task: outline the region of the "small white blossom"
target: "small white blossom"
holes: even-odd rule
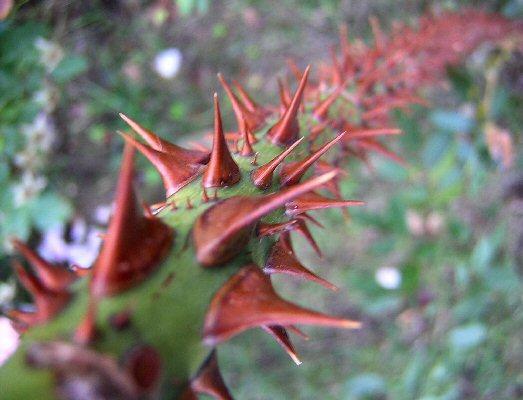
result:
[[[55,109],[58,104],[60,97],[60,93],[58,89],[54,86],[45,81],[43,87],[35,93],[33,97],[34,101],[40,105],[46,113],[51,113]]]
[[[72,241],[66,241],[65,234],[65,230],[63,226],[56,226],[45,231],[38,249],[39,254],[44,258],[52,262],[56,262],[79,265],[83,267],[91,265],[97,257],[100,244],[101,243],[100,232],[97,228],[87,226],[84,220],[78,218],[73,221],[70,234]]]
[[[50,118],[45,112],[41,112],[36,117],[31,124],[25,124],[20,128],[25,137],[28,147],[34,147],[45,152],[49,151],[54,140],[55,136],[55,130]]]
[[[40,176],[36,176],[33,172],[29,171],[25,171],[22,176],[21,182],[13,186],[13,195],[14,203],[15,207],[20,207],[28,201],[33,198],[37,195],[46,187],[47,181],[44,177]]]
[[[14,282],[8,282],[6,283],[0,283],[0,305],[2,305],[10,303],[14,299],[15,293],[16,291]]]
[[[45,39],[41,37],[38,37],[35,42],[35,47],[39,50],[40,54],[40,60],[43,65],[48,73],[52,72],[58,65],[64,57],[64,52],[62,48],[57,44],[51,41]]]
[[[165,79],[171,79],[175,77],[178,73],[181,67],[182,59],[182,54],[180,50],[176,48],[169,48],[158,53],[155,57],[153,63],[153,67],[156,73],[161,77]]]
[[[0,366],[5,363],[10,356],[15,352],[18,346],[19,340],[19,335],[13,327],[9,319],[5,317],[0,317]]]
[[[406,221],[406,225],[410,233],[415,236],[419,236],[423,235],[425,230],[423,217],[417,212],[413,210],[409,209],[406,213],[405,217]]]
[[[15,154],[13,160],[16,166],[22,169],[27,170],[37,170],[42,164],[42,158],[35,147],[31,146],[28,146],[21,151]]]
[[[393,290],[399,288],[401,281],[401,275],[397,268],[391,267],[381,267],[376,271],[375,275],[375,279],[378,284],[382,287],[389,290]]]
[[[108,204],[110,205],[101,205],[96,208],[94,212],[94,217],[95,221],[101,224],[106,224],[109,220],[112,213],[113,209],[112,205]]]

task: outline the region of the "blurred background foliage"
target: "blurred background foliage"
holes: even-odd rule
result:
[[[447,84],[423,92],[432,104],[429,108],[416,106],[409,112],[394,111],[396,120],[404,134],[394,145],[409,164],[402,166],[376,158],[369,167],[347,159],[349,174],[342,187],[345,196],[367,201],[366,207],[351,210],[350,218],[335,210],[318,216],[329,229],[313,231],[326,256],[318,260],[303,244],[304,262],[341,287],[341,294],[332,295],[312,285],[275,281],[285,295],[308,299],[308,303],[341,313],[348,311],[361,317],[367,327],[357,334],[312,329],[309,343],[296,342],[305,363],[296,369],[265,335],[250,331],[226,345],[220,351],[225,377],[239,399],[316,399],[319,392],[324,399],[517,399],[523,397],[523,310],[521,276],[523,269],[523,221],[522,132],[523,55],[505,47],[483,46],[460,66],[448,70]],[[176,0],[10,1],[0,0],[1,8],[11,5],[9,16],[0,22],[0,285],[0,305],[18,296],[10,270],[10,236],[27,240],[52,260],[89,265],[97,251],[97,234],[106,221],[122,144],[114,130],[125,128],[116,113],[124,112],[163,136],[181,142],[199,140],[211,127],[211,93],[219,88],[215,76],[218,71],[243,82],[258,100],[275,102],[276,76],[287,74],[286,59],[292,56],[301,66],[327,59],[329,46],[335,45],[339,23],[348,22],[352,36],[369,37],[368,17],[375,14],[386,28],[395,20],[413,21],[426,11],[479,5],[512,18],[523,17],[523,3],[519,0],[492,1],[412,0],[389,1],[285,0],[277,3],[253,0]],[[159,178],[151,167],[141,158],[141,192],[148,202],[162,198]],[[230,106],[224,101],[224,114],[230,116]]]

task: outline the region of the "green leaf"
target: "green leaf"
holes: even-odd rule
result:
[[[487,336],[487,332],[485,326],[479,323],[477,324],[471,324],[459,327],[452,330],[449,334],[449,343],[453,350],[459,352],[466,351],[473,348],[478,346],[485,340]]]
[[[13,209],[6,213],[2,217],[2,223],[0,226],[0,231],[2,243],[10,237],[15,237],[25,241],[29,237],[30,231],[31,226],[30,215],[26,207],[21,207],[23,208]]]
[[[386,392],[386,384],[384,379],[380,375],[370,373],[358,375],[348,381],[346,385],[346,391],[349,399],[360,399],[375,398],[379,396],[383,396]]]
[[[473,78],[466,68],[460,67],[452,67],[452,66],[447,69],[447,75],[455,90],[460,96],[463,101],[468,100],[474,83]]]
[[[188,16],[193,10],[196,6],[196,1],[194,0],[176,0],[176,2],[180,15],[184,16]]]
[[[408,172],[406,168],[402,166],[395,162],[381,158],[377,163],[377,170],[380,176],[388,181],[393,182],[398,182],[405,181],[408,177]]]
[[[425,166],[431,168],[447,153],[452,143],[452,139],[450,135],[449,135],[444,132],[440,132],[431,136],[426,143],[423,150],[422,155],[422,159]]]
[[[31,217],[35,226],[41,230],[46,230],[53,226],[55,226],[64,222],[72,215],[72,208],[68,201],[64,198],[55,193],[49,192],[40,196],[30,203],[30,209]]]
[[[418,290],[420,278],[420,268],[418,264],[413,263],[406,266],[402,269],[402,291],[409,295],[414,294]]]
[[[493,259],[496,250],[495,245],[492,241],[485,237],[484,236],[477,244],[474,248],[472,253],[471,260],[472,268],[478,271],[483,271],[489,266]]]
[[[469,117],[458,111],[444,110],[434,110],[430,116],[430,120],[439,128],[446,131],[453,132],[466,132],[470,131],[474,124],[474,120]]]
[[[52,72],[52,76],[57,83],[64,83],[68,81],[73,79],[83,73],[87,70],[88,66],[87,60],[82,56],[70,56],[64,58]]]

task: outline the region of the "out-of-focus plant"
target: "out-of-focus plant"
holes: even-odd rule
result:
[[[390,125],[389,110],[419,102],[416,94],[422,81],[432,85],[448,63],[454,63],[485,40],[504,38],[509,21],[471,11],[463,14],[430,15],[422,19],[420,29],[397,25],[389,38],[373,19],[374,44],[348,39],[341,31],[342,62],[335,53],[331,63],[323,66],[317,79],[307,83],[309,71],[290,65],[300,84],[293,97],[282,82],[280,104],[256,104],[239,85],[234,92],[220,76],[237,118],[237,131],[224,133],[216,94],[212,152],[184,149],[161,139],[122,114],[123,118],[142,140],[122,131],[126,146],[113,215],[100,253],[91,270],[74,266],[66,270],[42,260],[20,241],[14,245],[34,267],[32,273],[17,263],[18,278],[32,295],[36,304],[6,310],[14,325],[23,335],[21,346],[0,377],[7,398],[29,398],[37,391],[42,398],[53,398],[57,392],[64,398],[195,398],[201,394],[221,399],[231,399],[217,368],[215,346],[249,328],[262,327],[277,338],[295,362],[299,362],[285,329],[296,332],[295,323],[358,327],[358,322],[333,318],[302,309],[277,297],[269,275],[279,273],[302,276],[335,290],[332,284],[306,270],[295,257],[289,232],[301,234],[318,253],[319,249],[309,231],[319,224],[309,211],[361,203],[343,200],[335,176],[355,158],[376,166],[377,172],[397,186],[408,183],[418,190],[389,198],[369,196],[384,203],[385,212],[354,212],[352,228],[371,231],[366,244],[369,256],[384,257],[374,274],[362,273],[356,265],[346,271],[355,304],[368,329],[364,336],[380,336],[380,322],[392,315],[397,322],[399,334],[390,325],[382,328],[391,340],[353,356],[364,364],[391,345],[402,350],[372,371],[351,375],[327,393],[338,398],[380,398],[390,393],[399,398],[440,396],[446,399],[486,392],[481,378],[470,378],[465,372],[473,354],[481,370],[489,368],[482,355],[471,352],[492,339],[489,322],[499,322],[498,336],[513,328],[508,319],[496,320],[488,302],[479,315],[466,308],[464,316],[454,309],[464,292],[469,298],[478,292],[477,278],[486,270],[488,278],[482,284],[488,285],[502,273],[514,280],[513,268],[502,252],[502,235],[490,234],[484,243],[443,212],[459,193],[452,185],[461,178],[454,170],[463,166],[456,151],[435,152],[431,138],[415,140],[409,147],[428,165],[406,169],[373,159],[372,151],[406,164],[376,136],[400,133]],[[166,190],[166,202],[141,208],[133,189],[133,145],[159,170]],[[386,370],[401,371],[409,344],[421,347],[429,355],[416,363],[397,387]],[[453,113],[440,109],[431,120],[448,134],[453,133]],[[498,307],[506,316],[518,302],[494,284],[481,295],[511,300],[509,307]],[[332,229],[321,238],[322,247],[345,250]],[[335,143],[343,144],[336,158],[318,159]],[[244,399],[267,394],[248,385],[242,387]],[[457,131],[469,133],[479,123],[459,120]],[[435,258],[449,264],[461,275],[447,277],[445,266],[436,265]],[[499,395],[505,382],[502,378],[485,388]],[[336,199],[312,191],[323,184]],[[474,247],[473,257],[460,256],[457,249]],[[318,392],[303,385],[299,390],[312,398]],[[166,71],[172,74],[174,59],[168,54]],[[498,363],[496,377],[505,375],[506,368]],[[359,171],[353,169],[353,181],[360,181]],[[347,358],[357,350],[346,345]],[[441,293],[435,284],[451,286]],[[474,392],[460,382],[474,383]],[[405,124],[412,116],[397,116]],[[238,359],[238,353],[228,352],[229,358]],[[74,281],[89,273],[89,280]],[[326,372],[313,374],[323,380]],[[308,300],[324,299],[316,294]],[[405,143],[414,137],[407,133]],[[340,220],[338,215],[329,228]]]
[[[35,22],[16,26],[11,20],[0,22],[0,199],[0,257],[11,250],[10,238],[15,237],[29,239],[33,228],[44,230],[63,222],[71,216],[71,205],[61,193],[59,182],[50,183],[49,177],[53,177],[53,168],[50,163],[50,158],[56,137],[56,130],[53,115],[60,100],[60,88],[86,69],[85,59],[68,55],[58,44],[48,39],[48,28]],[[5,275],[7,268],[2,268],[0,274]]]

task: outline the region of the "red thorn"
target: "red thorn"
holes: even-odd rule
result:
[[[242,118],[242,124],[240,128],[240,133],[241,131],[243,142],[243,146],[240,153],[241,156],[248,157],[254,155],[254,151],[251,144],[251,138],[252,134],[249,129],[245,120],[245,119]]]
[[[205,187],[201,188],[203,189],[202,196],[202,201],[205,203],[209,201],[210,200]]]
[[[347,24],[342,24],[339,28],[339,39],[341,51],[345,63],[349,63],[352,59],[351,50],[351,46],[348,39],[349,37],[349,33]]]
[[[348,175],[345,171],[322,160],[320,160],[315,164],[314,173],[317,174],[322,174],[326,172],[335,171],[339,172],[339,175]],[[335,179],[324,185],[324,188],[331,192],[335,197],[337,199],[341,199],[342,197],[340,188],[339,183],[339,179]]]
[[[204,187],[222,187],[234,185],[241,179],[241,174],[238,166],[233,159],[227,146],[223,131],[220,109],[217,95],[215,92],[214,97],[214,128],[213,147],[210,161],[204,173],[202,182]]]
[[[162,139],[151,131],[143,127],[127,116],[119,112],[120,117],[153,149],[160,152],[169,154],[181,161],[192,164],[206,164],[209,159],[209,155],[208,151],[202,151],[185,149],[179,146]]]
[[[318,227],[324,229],[325,227],[318,221],[307,213],[302,213],[298,215],[297,218],[301,218],[309,220],[311,222]]]
[[[306,224],[305,220],[301,219],[298,219],[298,221],[296,225],[294,230],[302,235],[307,241],[319,257],[322,257],[322,253],[321,250],[314,239],[311,233]]]
[[[187,142],[193,147],[191,148],[198,150],[196,151],[204,152],[208,154],[209,154],[208,152],[209,150],[204,146],[200,143],[195,141],[189,141],[191,142]]]
[[[406,166],[407,162],[401,157],[396,154],[390,150],[384,145],[377,141],[372,139],[367,139],[358,141],[358,146],[362,148],[375,151],[391,159],[401,165]]]
[[[374,16],[369,16],[369,20],[374,38],[376,50],[380,52],[384,50],[385,44],[385,38],[383,33],[378,19]]]
[[[298,183],[303,176],[312,165],[325,153],[339,141],[344,136],[346,132],[343,132],[335,138],[329,142],[322,146],[322,147],[302,161],[291,163],[284,166],[280,172],[280,182],[282,186],[289,186]]]
[[[352,140],[370,138],[378,136],[393,135],[398,135],[403,133],[400,129],[392,128],[376,128],[374,129],[365,129],[361,130],[353,131],[346,135],[344,141],[347,142]]]
[[[59,292],[64,290],[76,279],[76,275],[72,272],[60,266],[56,266],[49,263],[42,258],[25,244],[15,238],[12,242],[15,248],[31,265],[33,269],[38,276],[42,284],[49,290]]]
[[[88,308],[86,313],[82,320],[76,329],[74,335],[74,341],[79,344],[84,345],[90,344],[94,341],[98,334],[98,329],[96,325],[96,319],[98,307],[97,300],[91,296],[89,299]]]
[[[248,329],[262,326],[300,324],[336,327],[350,329],[359,328],[362,324],[356,321],[338,318],[322,314],[296,305],[286,301],[279,297],[273,288],[269,277],[265,274],[255,265],[250,265],[243,268],[234,275],[218,290],[212,300],[204,322],[204,343],[212,346],[227,340],[236,335]]]
[[[151,216],[153,216],[157,214],[168,206],[168,205],[167,201],[163,201],[161,202],[155,203],[150,205],[147,207],[149,211]]]
[[[268,333],[275,338],[278,343],[287,353],[295,363],[297,365],[301,365],[302,363],[298,357],[294,347],[285,328],[281,326],[275,325],[270,326],[262,326],[262,329]]]
[[[218,77],[220,82],[224,88],[231,102],[238,126],[241,127],[242,119],[246,121],[248,127],[250,131],[255,131],[264,123],[265,119],[263,115],[249,111],[246,107],[238,98],[234,93],[227,82],[219,72]]]
[[[233,400],[233,398],[226,386],[222,376],[219,370],[216,353],[217,351],[213,350],[204,364],[198,372],[195,378],[192,379],[190,383],[190,387],[194,393],[207,395],[219,400]]]
[[[345,80],[345,82],[340,85],[326,98],[315,107],[313,111],[313,116],[319,120],[324,120],[327,115],[330,108],[338,98],[345,88],[346,84],[349,80]]]
[[[295,220],[291,220],[289,221],[285,221],[281,223],[272,224],[264,223],[263,222],[259,224],[257,233],[260,237],[273,235],[278,234],[282,232],[288,231],[293,229],[293,226],[298,222]]]
[[[300,69],[297,65],[295,60],[291,58],[287,58],[286,62],[289,69],[294,76],[297,81],[299,81],[301,80],[303,75]]]
[[[92,268],[88,268],[82,267],[76,264],[72,264],[70,267],[71,271],[79,278],[86,276],[90,273],[91,269]]]
[[[283,115],[288,108],[292,101],[292,97],[291,97],[287,82],[281,78],[277,78],[277,81],[279,90],[279,94],[281,106],[281,115]]]
[[[364,205],[364,201],[350,200],[340,200],[327,198],[315,193],[311,192],[298,197],[286,204],[286,213],[290,216],[295,216],[303,213],[307,211],[324,209],[329,208],[347,207]]]
[[[308,141],[312,143],[313,142],[323,133],[328,126],[329,126],[330,122],[329,120],[323,120],[318,123],[318,124],[311,128],[310,132],[308,136]]]
[[[272,248],[266,264],[263,270],[268,274],[277,274],[277,273],[297,276],[317,283],[333,291],[337,291],[338,289],[335,285],[320,277],[308,269],[299,262],[291,248],[289,248],[279,240]]]
[[[133,169],[134,150],[131,145],[126,145],[116,191],[115,204],[115,213],[111,219],[103,245],[97,259],[94,264],[91,285],[91,290],[95,297],[114,294],[131,287],[148,277],[166,255],[173,241],[174,234],[172,230],[158,219],[145,217],[137,203],[133,187],[134,167]]]
[[[126,355],[124,363],[125,365],[125,369],[132,378],[134,383],[139,389],[142,394],[151,393],[158,387],[161,380],[162,368],[162,360],[160,355],[156,349],[149,345],[140,345],[135,347]]]
[[[133,138],[124,133],[119,132],[126,142],[138,149],[156,168],[162,179],[166,192],[166,197],[170,197],[197,177],[201,172],[201,165],[197,164],[189,164],[168,153],[161,152],[137,141]]]
[[[293,150],[297,146],[301,143],[304,138],[302,137],[292,144],[292,145],[270,161],[262,166],[261,166],[254,171],[251,176],[254,185],[260,189],[266,189],[271,186],[274,171]]]
[[[144,202],[146,201],[141,200],[140,203],[141,203],[143,212],[146,217],[150,218],[154,217],[151,206],[148,205]]]
[[[193,237],[196,249],[196,256],[199,263],[205,267],[211,267],[219,265],[231,259],[239,253],[247,243],[257,222],[264,216],[281,207],[289,201],[303,194],[319,187],[336,176],[336,171],[316,177],[305,182],[278,192],[263,196],[255,196],[249,197],[239,196],[231,197],[213,206],[200,215],[196,221],[193,230]]]
[[[20,310],[15,310],[8,312],[8,316],[21,322],[29,327],[35,325],[41,324],[51,320],[55,316],[67,305],[71,297],[70,293],[63,289],[57,291],[47,288],[41,280],[36,276],[26,271],[20,263],[15,262],[13,267],[20,283],[31,295],[34,301],[36,310],[33,312],[27,312]]]
[[[269,129],[267,136],[272,143],[280,145],[287,145],[296,141],[299,134],[299,125],[297,119],[297,113],[302,100],[303,93],[306,85],[310,69],[309,65],[305,71],[290,105],[278,122]]]
[[[333,85],[340,85],[343,81],[343,72],[342,68],[339,63],[336,53],[336,51],[333,47],[329,48],[332,62],[333,74]]]
[[[299,336],[303,339],[305,340],[309,340],[310,338],[310,337],[294,325],[289,325],[285,327],[288,331],[290,331]]]
[[[237,81],[233,80],[232,82],[240,96],[242,101],[245,106],[250,112],[257,113],[264,115],[270,114],[261,106],[254,101],[250,96],[243,86]]]

